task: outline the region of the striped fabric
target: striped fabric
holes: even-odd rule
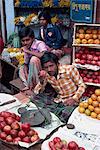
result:
[[[54,76],[50,76],[48,73],[47,75],[44,83],[45,84],[45,82],[49,82],[56,91],[58,94],[58,102],[63,101],[64,103],[64,99],[68,97],[73,97],[74,100],[78,102],[83,93],[84,93],[85,89],[85,84],[84,84],[82,79],[76,67],[72,65],[61,65],[61,63],[58,67],[58,71],[57,80]],[[45,85],[41,85],[42,84],[38,83],[34,90],[35,93],[37,94],[42,91],[43,91]]]

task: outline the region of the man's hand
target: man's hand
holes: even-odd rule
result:
[[[64,99],[63,103],[65,103],[63,104],[69,106],[78,105],[78,103],[71,97],[69,98]]]
[[[41,70],[39,73],[39,79],[41,84],[43,84],[45,80],[46,76],[46,71],[45,70]]]

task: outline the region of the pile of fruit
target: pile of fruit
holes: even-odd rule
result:
[[[82,96],[85,97],[91,97],[92,93],[93,94],[97,87],[94,86],[90,86],[90,85],[86,87],[85,91]]]
[[[96,119],[100,120],[100,89],[96,89],[94,94],[92,94],[90,98],[86,101],[81,102],[79,105],[78,111],[81,113],[87,114],[86,115]]]
[[[53,140],[48,143],[50,150],[84,150],[86,149],[82,147],[78,147],[80,146],[74,141],[71,141],[67,143],[67,141],[60,139],[62,138],[57,137],[56,136]]]
[[[100,51],[94,49],[82,48],[80,50],[75,53],[75,62],[80,64],[83,65],[88,64],[93,65],[100,66]]]
[[[33,129],[32,130],[29,123],[23,123],[23,125],[20,121],[20,116],[19,116],[14,113],[3,111],[1,112],[0,113],[0,139],[6,142],[9,142],[14,144],[18,144],[19,140],[20,141],[28,143],[32,143],[38,141],[39,139],[38,133]]]
[[[77,27],[77,29],[75,37],[75,44],[100,44],[100,28],[87,27],[83,26],[84,27],[79,27],[81,28]]]
[[[99,84],[100,84],[100,71],[84,70],[80,69],[82,70],[79,70],[79,72],[81,76],[82,77],[84,82],[92,83]]]

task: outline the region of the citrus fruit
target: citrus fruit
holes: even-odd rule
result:
[[[88,108],[91,112],[92,111],[94,110],[94,107],[91,105],[89,105]]]
[[[98,95],[97,100],[100,104],[100,96],[99,97]]]
[[[92,94],[91,97],[92,100],[96,100],[97,98],[98,97],[94,94]]]
[[[100,96],[100,89],[96,89],[95,91],[95,95],[98,96]]]
[[[91,112],[88,108],[87,110],[86,108],[85,113],[87,116],[90,116]]]
[[[80,113],[84,113],[85,112],[85,108],[83,107],[79,107],[78,110]]]
[[[99,107],[95,107],[94,110],[94,111],[96,114],[100,114],[100,108]]]
[[[80,107],[84,107],[84,103],[82,102],[80,103],[79,104]]]
[[[84,102],[83,105],[84,108],[87,108],[88,107],[88,103],[86,102]]]
[[[99,106],[99,102],[97,101],[93,101],[92,104],[94,107],[98,107]]]
[[[98,115],[94,112],[91,112],[91,116],[92,118],[96,118],[97,116]]]
[[[97,117],[98,120],[100,120],[100,114],[98,114]]]
[[[90,97],[88,100],[88,104],[92,104],[93,101]]]

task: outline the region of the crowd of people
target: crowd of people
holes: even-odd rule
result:
[[[19,31],[19,35],[21,43],[21,49],[24,53],[24,63],[19,69],[19,75],[20,79],[24,82],[25,88],[21,91],[27,93],[27,91],[31,94],[33,102],[37,96],[37,101],[38,105],[45,104],[50,108],[50,107],[52,103],[52,106],[50,110],[51,111],[55,113],[55,109],[59,111],[56,111],[56,115],[61,116],[62,121],[66,121],[72,112],[77,106],[80,101],[80,99],[85,90],[85,85],[76,67],[72,65],[63,65],[59,63],[60,58],[62,58],[64,54],[63,47],[66,43],[67,42],[63,37],[61,32],[58,26],[51,23],[51,18],[49,14],[45,11],[44,11],[39,14],[38,19],[39,17],[40,26],[38,39],[35,38],[34,32],[32,28],[28,27],[24,27]],[[62,112],[67,112],[67,114],[63,116],[62,117]],[[43,99],[40,97],[44,97]]]

